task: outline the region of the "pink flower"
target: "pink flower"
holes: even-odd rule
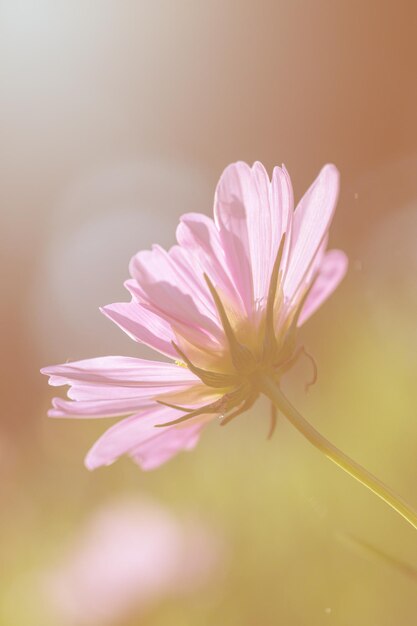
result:
[[[156,245],[151,250],[137,253],[130,262],[131,278],[125,283],[132,297],[131,302],[110,304],[102,311],[136,341],[144,343],[171,359],[170,363],[115,356],[97,358],[43,368],[52,386],[69,385],[68,400],[55,398],[49,415],[53,417],[125,417],[107,430],[88,453],[85,463],[89,469],[110,464],[123,454],[128,454],[145,470],[156,468],[180,451],[194,448],[204,427],[211,421],[220,418],[222,426],[253,405],[263,388],[258,381],[266,374],[276,385],[301,353],[296,344],[297,330],[335,289],[346,272],[347,260],[343,252],[336,250],[326,251],[328,234],[338,195],[339,175],[334,165],[326,165],[294,210],[291,182],[285,168],[274,167],[271,181],[261,163],[248,166],[240,161],[226,168],[217,186],[214,205],[214,220],[197,213],[183,215],[177,230],[178,244],[167,251]],[[275,415],[273,408],[271,429],[274,425]]]
[[[60,623],[79,625],[111,624],[132,614],[144,611],[165,598],[194,592],[208,581],[220,564],[222,550],[221,541],[202,524],[189,519],[182,522],[163,508],[149,501],[122,500],[111,503],[93,515],[69,547],[68,553],[52,568],[41,577],[41,590],[46,604],[52,609]]]

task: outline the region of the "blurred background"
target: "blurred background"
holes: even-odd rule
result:
[[[130,299],[122,286],[132,254],[155,243],[172,246],[177,218],[186,211],[211,212],[215,185],[223,168],[232,160],[261,161],[269,168],[285,162],[298,199],[326,161],[334,162],[341,171],[341,194],[330,245],[345,249],[350,259],[349,275],[325,307],[303,328],[302,339],[319,364],[319,380],[307,395],[303,392],[309,364],[301,366],[288,383],[290,397],[322,433],[417,506],[417,390],[416,386],[417,312],[417,161],[416,2],[291,0],[268,1],[106,0],[98,1],[0,0],[1,150],[0,274],[1,413],[0,418],[0,623],[9,626],[108,624],[114,626],[207,625],[215,623],[240,626],[275,625],[391,626],[414,623],[417,610],[417,535],[399,516],[327,461],[282,420],[272,440],[267,442],[267,409],[261,404],[225,429],[210,427],[194,453],[181,455],[155,472],[143,473],[127,459],[90,474],[83,466],[83,456],[108,422],[75,422],[46,419],[52,392],[38,370],[43,365],[107,354],[151,356],[98,313],[99,305]],[[99,512],[123,498],[139,503],[150,498],[179,526],[190,516],[215,537],[215,556],[200,585],[190,585],[188,594],[165,582],[147,603],[140,600],[148,575],[141,569],[135,594],[108,620],[88,608],[72,613],[55,599],[52,585],[45,584],[85,542]],[[104,571],[118,573],[111,556],[111,540],[104,532]],[[197,561],[212,549],[209,539],[187,548]],[[76,567],[72,575],[86,591]],[[82,607],[81,590],[73,601]],[[185,576],[180,566],[173,578]],[[109,590],[98,587],[103,599]]]

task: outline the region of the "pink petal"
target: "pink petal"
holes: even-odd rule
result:
[[[116,397],[130,399],[140,397],[145,397],[152,393],[156,393],[160,388],[152,386],[130,386],[108,385],[103,386],[92,383],[82,383],[78,382],[72,384],[67,394],[70,399],[80,401],[112,400]],[[189,382],[184,382],[184,386],[188,388]],[[183,389],[182,384],[178,389]],[[163,387],[161,382],[161,389]]]
[[[215,194],[214,209],[215,223],[220,232],[220,236],[230,274],[242,298],[247,314],[251,314],[253,307],[253,289],[251,259],[247,223],[248,204],[252,208],[252,198],[253,192],[251,170],[247,163],[239,162],[227,167],[220,178]]]
[[[240,296],[227,271],[225,254],[220,239],[219,233],[212,219],[202,214],[194,213],[189,213],[182,216],[176,233],[178,242],[181,246],[192,253],[201,271],[201,276],[205,273],[210,277],[212,281],[220,290],[228,295],[237,305],[241,304]]]
[[[41,372],[50,376],[50,384],[54,386],[61,385],[72,385],[67,395],[72,399],[68,401],[55,397],[52,402],[52,408],[48,413],[50,417],[107,417],[134,413],[143,408],[155,405],[154,397],[163,394],[172,394],[201,385],[197,378],[187,369],[174,364],[149,361],[124,357],[104,357],[44,368]]]
[[[69,401],[59,398],[52,398],[52,408],[48,412],[48,417],[73,418],[98,418],[122,416],[131,414],[155,405],[155,400],[162,400],[171,404],[184,405],[191,408],[197,407],[212,402],[218,398],[219,394],[198,381],[191,385],[189,380],[181,381],[170,380],[159,386],[130,386],[126,387],[118,386],[101,387],[93,383],[83,385],[76,381],[68,391]]]
[[[136,460],[141,459],[141,454],[144,454],[145,463],[148,467],[154,463],[158,466],[165,459],[170,458],[176,453],[190,445],[190,441],[195,443],[194,434],[202,428],[202,424],[194,424],[188,428],[168,427],[164,429],[155,428],[156,425],[164,423],[179,417],[180,411],[157,404],[139,414],[127,418],[119,422],[106,431],[98,440],[90,450],[85,460],[86,467],[91,470],[103,465],[110,465],[123,454],[134,456]],[[169,457],[165,451],[161,457],[158,444],[159,438],[170,430],[174,431],[168,439],[162,438],[163,448],[169,448]],[[156,442],[155,446],[151,445],[152,439]],[[189,432],[190,428],[192,432],[191,439]]]
[[[348,263],[347,257],[341,250],[331,250],[326,253],[321,263],[318,276],[310,293],[306,301],[300,317],[298,325],[301,326],[319,307],[331,294],[336,288],[346,274]]]
[[[303,294],[306,289],[310,288],[312,282],[316,277],[320,269],[327,250],[328,242],[329,237],[327,233],[321,243],[315,255],[311,262],[309,267],[300,284],[298,289],[297,296]]]
[[[248,235],[252,268],[253,294],[255,303],[264,303],[268,291],[270,276],[274,260],[274,254],[277,250],[279,242],[279,235],[280,207],[274,207],[271,203],[271,186],[267,172],[261,163],[257,162],[253,165],[251,172],[252,176],[252,188],[246,202]]]
[[[145,396],[125,399],[121,398],[116,398],[112,400],[76,401],[62,399],[57,397],[52,400],[52,408],[48,412],[48,417],[67,418],[97,418],[114,417],[132,414],[140,410],[154,405],[154,393],[149,388]]]
[[[115,323],[134,340],[145,344],[161,353],[176,359],[178,355],[172,345],[172,341],[175,340],[175,335],[171,327],[164,319],[139,304],[134,298],[130,303],[114,303],[101,308],[102,313]]]
[[[264,303],[268,291],[271,271],[283,233],[288,229],[293,206],[291,182],[285,169],[274,168],[272,184],[262,163],[256,162],[251,169],[247,164],[239,162],[228,167],[223,174],[217,188],[215,202],[215,216],[229,269],[245,303],[246,309],[249,314]]]
[[[271,191],[271,218],[272,232],[275,233],[272,248],[272,264],[274,263],[283,234],[286,233],[286,239],[281,262],[281,267],[286,267],[291,241],[291,232],[294,204],[293,191],[290,177],[284,165],[282,168],[275,167],[272,174]]]
[[[339,173],[334,165],[326,165],[299,203],[294,213],[292,229],[292,242],[284,282],[284,292],[288,299],[292,300],[300,286],[303,282],[326,235],[330,226],[337,200],[339,187]]]
[[[217,317],[215,307],[202,275],[200,280],[190,280],[190,270],[182,253],[177,250],[173,253],[168,253],[159,246],[154,246],[152,251],[143,251],[134,256],[130,264],[130,271],[132,276],[136,281],[136,288],[133,284],[129,285],[142,303],[150,310],[159,315],[188,338],[191,342],[203,344],[207,341],[215,341],[222,333]],[[192,260],[188,259],[188,265]]]
[[[194,300],[198,305],[199,310],[210,318],[214,323],[212,330],[214,336],[218,336],[218,327],[219,327],[216,308],[204,277],[204,271],[200,270],[197,257],[189,249],[176,245],[169,250],[169,256],[175,267],[175,271],[179,274],[187,286],[188,292],[193,295]]]
[[[51,377],[50,384],[54,386],[58,385],[71,384],[75,381],[111,385],[118,385],[138,387],[158,387],[166,385],[175,385],[193,382],[199,379],[189,370],[172,363],[165,363],[158,361],[153,361],[131,357],[113,356],[106,356],[72,362],[43,368],[40,372]]]
[[[181,451],[188,451],[194,449],[199,440],[204,424],[196,424],[186,428],[169,428],[165,429],[160,433],[139,445],[138,448],[130,452],[130,455],[137,464],[145,471],[149,471],[157,468],[168,461]]]

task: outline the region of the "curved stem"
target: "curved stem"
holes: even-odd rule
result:
[[[387,486],[337,448],[323,436],[295,409],[275,383],[270,377],[265,376],[259,379],[259,388],[287,418],[292,424],[306,439],[329,459],[378,496],[410,523],[417,530],[417,512],[410,507],[406,502],[399,497]]]

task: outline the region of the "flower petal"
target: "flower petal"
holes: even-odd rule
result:
[[[139,445],[137,449],[132,451],[130,455],[137,464],[145,471],[149,471],[157,468],[168,461],[181,451],[188,451],[194,449],[198,442],[204,424],[196,424],[186,428],[169,428],[165,429],[160,433]]]
[[[252,314],[254,300],[250,249],[247,222],[248,209],[252,210],[253,200],[253,191],[251,169],[246,163],[239,162],[228,166],[223,172],[216,189],[214,205],[214,214],[216,226],[219,230],[221,241],[229,271],[241,297],[247,313]]]
[[[187,369],[174,364],[149,361],[125,357],[103,357],[44,368],[41,372],[50,376],[50,384],[54,386],[63,385],[71,385],[68,394],[70,401],[55,397],[52,402],[52,408],[48,413],[50,417],[106,417],[130,414],[155,404],[154,397],[163,394],[171,394],[201,386],[199,379]]]
[[[227,271],[225,255],[220,239],[219,233],[212,219],[202,214],[192,213],[182,215],[176,234],[178,243],[184,248],[192,253],[201,270],[202,276],[205,272],[212,281],[221,291],[225,293],[237,304],[241,304],[239,293],[232,281],[230,276]]]
[[[293,299],[304,280],[328,231],[337,201],[339,186],[339,173],[334,165],[326,165],[321,171],[317,178],[298,204],[293,217],[291,247],[284,280],[284,292],[289,301]]]
[[[246,163],[238,162],[226,168],[218,184],[215,201],[215,216],[230,272],[241,294],[248,314],[265,304],[272,269],[283,233],[288,229],[293,208],[292,189],[288,174],[285,169],[275,168],[271,183],[265,169],[261,163],[257,162],[250,168]]]
[[[134,415],[119,422],[106,431],[97,441],[90,450],[85,460],[86,467],[91,470],[103,465],[110,465],[125,453],[142,462],[141,453],[146,465],[155,467],[171,457],[176,453],[190,445],[196,445],[195,434],[201,430],[203,424],[194,424],[188,428],[169,427],[162,429],[155,427],[159,424],[175,419],[180,413],[176,410],[156,403],[152,408],[147,409],[139,414]],[[162,448],[166,450],[160,455],[159,444],[162,438]],[[174,431],[170,435],[166,438],[169,431]],[[152,439],[156,445],[151,444]],[[169,447],[169,455],[166,453]]]
[[[135,298],[130,302],[115,303],[104,306],[99,310],[115,323],[134,340],[145,344],[161,353],[173,358],[177,358],[176,352],[172,345],[172,341],[175,340],[175,335],[170,325],[162,318],[138,303]]]
[[[165,363],[158,361],[153,361],[131,357],[113,356],[105,356],[42,368],[41,373],[51,377],[49,384],[55,386],[71,384],[75,381],[111,385],[155,387],[186,384],[198,380],[187,368],[179,366],[173,363]]]
[[[146,395],[132,398],[117,398],[105,400],[81,401],[65,400],[57,397],[52,399],[52,407],[48,412],[48,417],[65,418],[97,418],[114,417],[128,415],[135,413],[141,409],[154,405],[153,394],[148,389]]]
[[[136,288],[133,283],[128,284],[143,305],[164,319],[193,343],[216,342],[222,334],[222,330],[219,325],[214,305],[209,297],[208,291],[202,275],[199,281],[194,277],[190,282],[190,270],[184,257],[184,252],[178,250],[168,253],[159,246],[153,246],[152,251],[142,251],[133,257],[130,264],[130,271],[132,276],[136,281]]]
[[[280,228],[278,224],[281,219],[279,207],[274,207],[271,202],[271,186],[267,172],[261,163],[257,162],[252,166],[252,191],[247,200],[247,223],[251,262],[252,267],[253,293],[255,303],[265,304],[265,300],[268,290],[270,278],[275,256],[279,246]]]
[[[284,166],[281,167],[275,167],[273,171],[271,185],[271,198],[270,202],[271,208],[271,231],[274,238],[272,242],[272,257],[271,261],[273,266],[275,261],[281,241],[283,235],[286,234],[286,239],[281,262],[281,268],[287,267],[286,266],[290,248],[291,238],[290,238],[294,206],[293,190],[289,174]]]
[[[297,326],[301,326],[306,321],[333,292],[344,277],[346,273],[348,265],[348,260],[346,255],[340,250],[331,250],[326,253],[320,265],[319,273],[312,289],[305,303]]]

